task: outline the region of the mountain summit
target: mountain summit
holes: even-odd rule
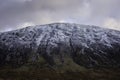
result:
[[[36,26],[32,26],[17,30],[1,33],[0,34],[0,66],[9,65],[15,66],[18,65],[20,66],[27,63],[32,62],[36,62],[42,59],[44,59],[48,64],[52,66],[60,64],[65,64],[68,59],[69,59],[75,63],[75,64],[86,67],[120,67],[120,31],[113,30],[109,29],[102,28],[94,26],[84,25],[75,24],[65,23],[52,23],[54,24],[49,24]]]

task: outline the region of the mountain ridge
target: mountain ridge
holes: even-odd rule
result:
[[[26,63],[30,60],[30,61],[34,62],[38,61],[39,57],[41,56],[45,59],[47,63],[52,66],[58,64],[56,61],[58,60],[61,64],[64,64],[66,57],[69,57],[74,62],[79,65],[86,67],[94,67],[98,66],[107,67],[119,67],[120,65],[120,59],[119,61],[120,55],[120,31],[118,31],[110,29],[102,28],[94,26],[84,25],[75,24],[69,23],[51,23],[53,24],[40,25],[29,27],[24,28],[7,32],[1,33],[0,34],[0,48],[1,52],[0,57],[1,62],[0,63],[1,66],[4,65],[8,64],[13,65],[22,65]]]

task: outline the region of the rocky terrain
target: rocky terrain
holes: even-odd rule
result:
[[[0,34],[0,80],[120,80],[120,68],[119,70],[120,64],[120,31],[119,31],[103,28],[96,26],[83,25],[68,23],[52,23],[54,24],[39,25],[35,26],[31,26],[24,28],[7,32],[1,33]]]
[[[73,24],[67,23],[55,23],[51,24],[43,25],[28,27],[21,29],[7,32],[1,33],[0,34],[0,66],[7,65],[9,64],[13,66],[20,65],[22,65],[30,61],[33,62],[37,62],[41,57],[45,59],[49,64],[49,65],[53,66],[53,65],[57,64],[57,61],[62,64],[66,61],[66,58],[68,58],[72,60],[77,64],[86,67],[94,67],[98,66],[107,67],[119,67],[120,65],[120,31],[118,31],[107,29],[102,28],[94,26],[84,25]]]

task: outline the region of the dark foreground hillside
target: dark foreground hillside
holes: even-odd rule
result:
[[[104,68],[98,67],[90,68],[86,68],[75,63],[70,59],[66,59],[66,60],[64,64],[59,63],[53,66],[50,66],[43,58],[38,61],[40,62],[32,62],[25,64],[24,65],[20,67],[14,68],[10,66],[4,66],[0,68],[0,80],[120,80],[120,69],[118,68]]]
[[[120,69],[88,69],[81,67],[80,70],[72,71],[72,69],[66,68],[68,69],[63,69],[66,67],[64,67],[61,69],[56,70],[46,67],[47,68],[43,68],[36,66],[32,67],[34,66],[29,66],[29,68],[24,66],[24,67],[19,68],[15,69],[7,68],[1,68],[0,71],[0,80],[120,80]]]

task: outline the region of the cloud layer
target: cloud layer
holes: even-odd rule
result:
[[[4,31],[9,30],[20,28],[31,25],[45,24],[57,22],[66,22],[83,24],[96,25],[103,27],[105,27],[120,30],[120,0],[0,0],[0,31]]]

